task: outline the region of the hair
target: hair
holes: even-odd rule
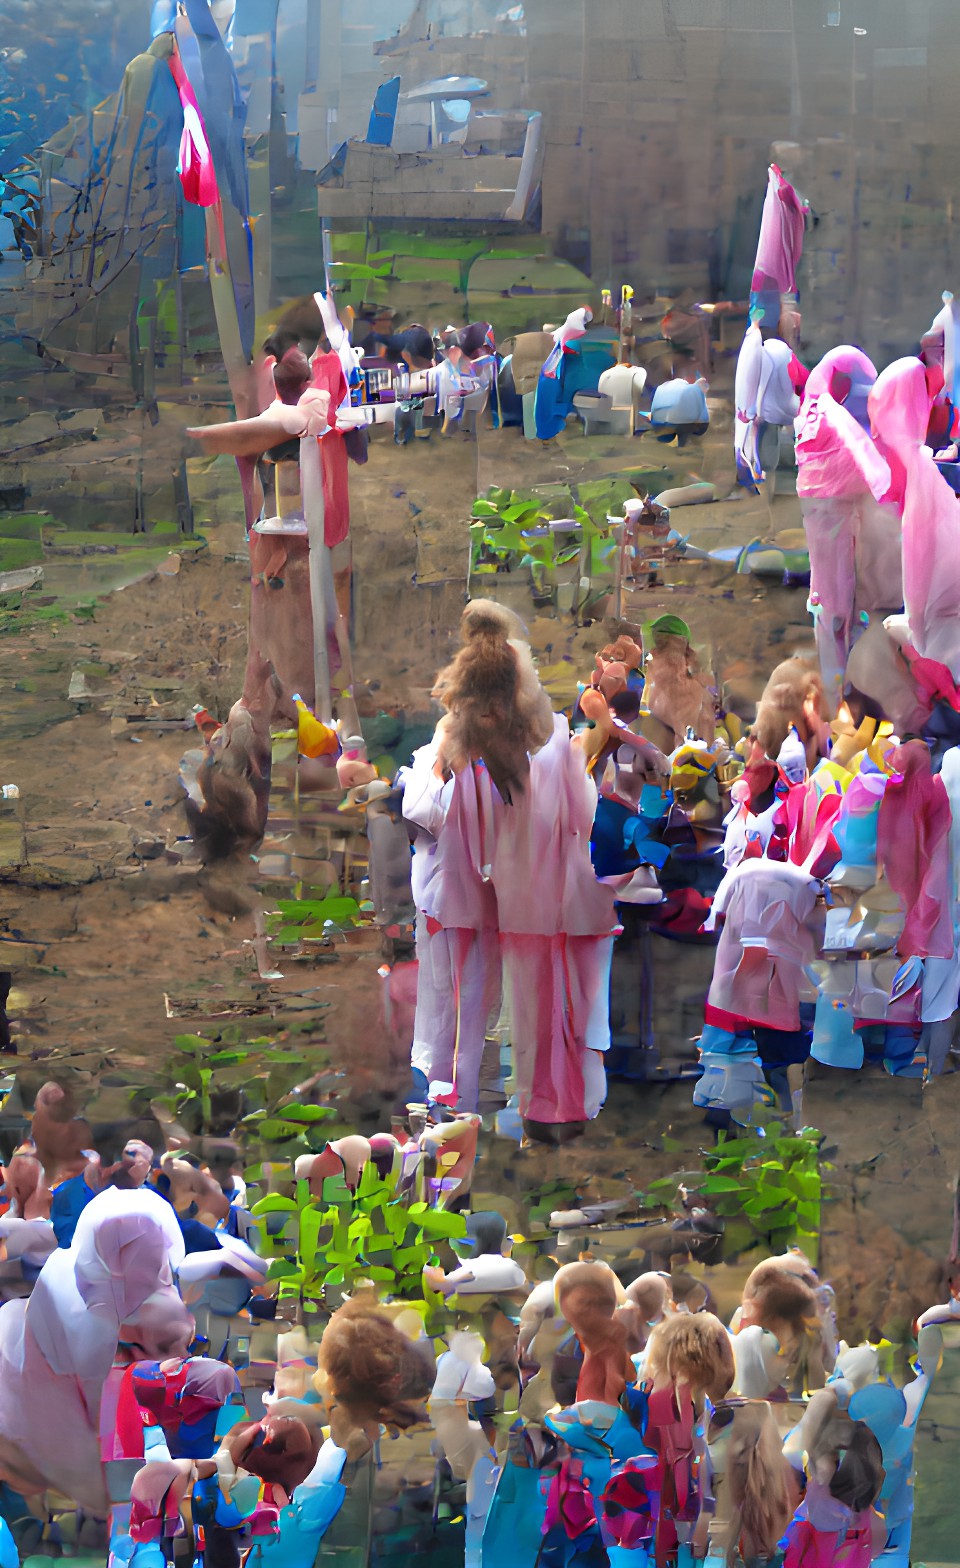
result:
[[[804,1423],[808,1474],[827,1486],[832,1497],[856,1514],[868,1509],[877,1501],[884,1479],[882,1451],[879,1441],[863,1421],[853,1419],[845,1410],[841,1410],[835,1392],[828,1388],[818,1392],[810,1401]]]
[[[482,759],[505,802],[509,804],[514,793],[523,793],[529,774],[529,753],[539,750],[553,734],[553,713],[549,698],[541,685],[527,645],[518,640],[523,630],[515,615],[489,600],[476,600],[467,605],[460,624],[463,646],[455,659],[438,674],[432,695],[448,710],[443,725],[443,751],[451,770],[458,773],[472,761]]]
[[[280,1484],[289,1494],[306,1479],[315,1465],[319,1446],[317,1435],[298,1417],[276,1414],[269,1410],[263,1423],[241,1424],[234,1428],[230,1441],[231,1454],[235,1462],[268,1484]],[[256,1441],[262,1431],[264,1440]]]
[[[774,1556],[779,1541],[790,1522],[793,1511],[788,1492],[781,1438],[769,1404],[758,1400],[726,1407],[734,1412],[726,1459],[725,1475],[730,1505],[730,1519],[724,1542],[727,1568],[733,1568],[737,1560],[769,1559]]]
[[[822,706],[824,691],[820,674],[801,658],[795,657],[781,662],[772,672],[761,696],[752,733],[770,760],[776,761],[792,726],[796,725],[803,739],[807,738],[803,710],[806,702],[813,702],[819,712]]]
[[[744,1287],[743,1300],[755,1302],[758,1324],[777,1336],[782,1352],[793,1365],[794,1375],[806,1381],[817,1351],[822,1347],[823,1333],[815,1291],[806,1279],[816,1280],[810,1270],[806,1276],[785,1264],[782,1258],[771,1258],[757,1265],[748,1278]]]
[[[644,1370],[645,1379],[654,1382],[665,1379],[686,1384],[695,1395],[706,1393],[715,1401],[724,1397],[732,1386],[735,1375],[735,1363],[729,1334],[722,1322],[710,1312],[678,1313],[664,1318],[653,1330],[648,1341]]]
[[[333,1314],[322,1336],[318,1354],[318,1388],[325,1388],[359,1420],[371,1420],[404,1429],[424,1419],[422,1406],[433,1387],[436,1369],[408,1338],[372,1300],[358,1297],[345,1303]]]

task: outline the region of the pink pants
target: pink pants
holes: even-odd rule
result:
[[[549,1124],[589,1120],[597,1115],[605,1097],[605,1077],[600,1054],[609,1047],[609,979],[613,937],[521,934],[503,934],[501,940],[505,987],[509,998],[512,1040],[521,1114],[531,1120]]]

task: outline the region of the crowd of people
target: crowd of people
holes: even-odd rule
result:
[[[505,1218],[471,1200],[480,1118],[447,1113],[431,1125],[420,1107],[390,1134],[337,1139],[245,1189],[236,1145],[215,1168],[184,1147],[158,1152],[130,1137],[115,1160],[83,1146],[92,1134],[57,1084],[39,1091],[25,1139],[4,1170],[3,1295],[0,1317],[0,1546],[6,1563],[75,1538],[63,1522],[77,1509],[88,1547],[140,1568],[185,1551],[212,1568],[232,1568],[241,1561],[312,1564],[343,1508],[355,1531],[370,1463],[390,1465],[390,1439],[402,1433],[434,1468],[433,1487],[461,1520],[466,1564],[721,1564],[907,1564],[913,1501],[913,1441],[922,1404],[941,1363],[943,1326],[958,1316],[955,1300],[921,1314],[905,1386],[890,1381],[876,1344],[847,1345],[839,1335],[831,1287],[797,1249],[756,1261],[738,1274],[689,1262],[664,1274],[648,1261],[607,1263],[604,1224],[591,1224],[578,1260],[562,1263],[562,1213],[552,1218],[538,1254],[515,1260]],[[356,1226],[361,1212],[382,1214],[381,1236],[355,1242],[360,1261],[350,1281],[284,1294],[283,1281],[317,1238]],[[367,1257],[391,1260],[411,1221],[434,1234],[421,1274],[394,1290]],[[743,1286],[728,1324],[731,1280]]]

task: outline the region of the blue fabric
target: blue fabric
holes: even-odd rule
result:
[[[591,841],[591,852],[595,874],[599,877],[619,874],[636,869],[638,865],[649,864],[659,867],[664,864],[670,853],[669,848],[653,836],[659,821],[643,815],[620,803],[601,796],[598,801]]]
[[[54,1189],[51,1205],[50,1218],[59,1247],[69,1248],[81,1213],[95,1195],[82,1176],[77,1176],[62,1183]]]
[[[396,75],[380,85],[376,92],[369,122],[366,141],[370,144],[388,147],[392,144],[399,99],[400,77]]]

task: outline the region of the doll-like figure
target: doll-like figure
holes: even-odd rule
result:
[[[824,696],[823,683],[819,673],[798,657],[782,661],[772,672],[761,696],[753,729],[754,737],[770,761],[776,761],[792,729],[796,731],[804,748],[808,770],[812,770],[819,758],[829,753],[829,728],[824,712]]]
[[[710,677],[701,669],[699,659],[689,642],[689,628],[674,616],[662,616],[652,626],[652,646],[648,652],[644,699],[650,712],[673,732],[675,746],[679,744],[690,730],[709,745],[714,740],[716,721],[716,703],[710,688]]]
[[[466,1481],[466,1567],[478,1563],[483,1526],[493,1493],[496,1453],[480,1421],[471,1418],[469,1405],[489,1400],[496,1392],[495,1379],[483,1363],[484,1343],[480,1334],[460,1330],[451,1335],[449,1349],[438,1358],[435,1384],[427,1408],[441,1449],[455,1478]]]
[[[554,1287],[558,1312],[576,1333],[584,1358],[577,1385],[577,1401],[593,1400],[610,1405],[618,1405],[627,1385],[635,1380],[635,1371],[630,1353],[630,1321],[618,1310],[626,1300],[625,1290],[607,1264],[582,1262],[564,1265],[555,1276]]]
[[[841,1411],[831,1390],[823,1390],[812,1399],[805,1421],[807,1485],[800,1516],[791,1530],[784,1566],[804,1568],[841,1562],[851,1568],[865,1568],[883,1550],[888,1535],[882,1517],[876,1510],[884,1476],[881,1445],[866,1424]]]
[[[759,1264],[749,1276],[744,1287],[738,1326],[733,1338],[736,1367],[736,1392],[745,1397],[764,1399],[776,1393],[782,1401],[785,1392],[800,1392],[824,1384],[823,1339],[816,1295],[802,1275],[775,1257]],[[776,1409],[782,1425],[790,1427],[802,1412],[782,1403]]]
[[[529,1288],[522,1268],[510,1256],[511,1243],[506,1234],[506,1221],[498,1211],[480,1211],[467,1216],[467,1236],[453,1243],[456,1251],[468,1254],[460,1268],[447,1272],[440,1268],[425,1266],[423,1276],[425,1285],[445,1296],[507,1295],[525,1297]]]
[[[691,1541],[700,1512],[697,1479],[698,1443],[696,1433],[707,1397],[714,1403],[726,1397],[734,1378],[734,1361],[728,1333],[721,1322],[710,1312],[676,1313],[663,1319],[650,1336],[643,1362],[643,1381],[633,1399],[637,1415],[645,1413],[645,1441],[656,1454],[656,1468],[645,1477],[647,1491],[654,1497],[655,1546],[658,1562],[675,1555],[681,1542]]]

